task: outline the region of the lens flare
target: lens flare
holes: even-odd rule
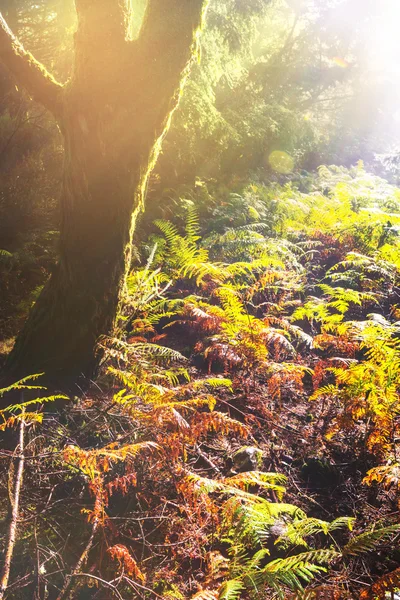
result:
[[[333,63],[342,68],[348,68],[349,64],[347,61],[340,57],[334,57],[332,60]]]
[[[271,168],[275,171],[282,174],[288,174],[292,172],[294,168],[295,161],[289,154],[283,151],[273,151],[268,158],[268,162]]]

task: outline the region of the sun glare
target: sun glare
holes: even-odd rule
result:
[[[383,75],[394,76],[397,74],[397,78],[393,80],[393,84],[400,88],[400,38],[399,34],[400,14],[400,0],[380,0],[377,5],[376,17],[369,22],[366,34],[366,44],[369,60],[372,66]]]

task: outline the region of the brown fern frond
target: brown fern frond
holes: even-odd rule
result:
[[[118,561],[119,566],[120,570],[125,572],[129,576],[141,581],[144,582],[146,581],[146,576],[140,569],[136,561],[132,556],[126,546],[122,545],[115,545],[115,546],[108,548],[108,552],[113,559]]]
[[[397,569],[383,576],[376,581],[371,587],[366,590],[363,590],[360,596],[360,600],[384,600],[387,596],[386,592],[394,592],[400,585],[400,568]]]
[[[229,433],[237,433],[244,437],[249,436],[249,428],[245,425],[236,420],[229,417],[226,414],[215,411],[211,413],[199,413],[192,424],[193,435],[198,438],[208,432],[218,432],[226,435]]]

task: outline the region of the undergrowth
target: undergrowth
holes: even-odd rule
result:
[[[2,412],[2,430],[24,426],[29,439],[24,452],[25,468],[19,519],[19,537],[14,551],[9,598],[26,598],[26,588],[42,598],[146,598],[216,600],[243,598],[384,598],[400,586],[400,558],[397,551],[400,476],[399,435],[400,350],[398,316],[400,253],[400,195],[396,189],[366,173],[360,165],[352,170],[323,167],[311,182],[309,193],[300,193],[294,184],[267,187],[254,182],[242,191],[249,214],[236,223],[236,196],[224,209],[225,221],[213,231],[204,231],[197,215],[207,209],[190,200],[182,201],[183,225],[160,220],[139,252],[145,262],[128,276],[114,338],[100,340],[104,358],[101,376],[85,398],[68,400],[57,396],[21,400]],[[19,449],[2,451],[2,459],[12,465],[2,476],[1,512],[6,518]],[[23,394],[31,393],[36,384],[28,379],[13,386]]]

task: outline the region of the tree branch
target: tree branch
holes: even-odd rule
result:
[[[43,65],[34,58],[30,53],[26,51],[22,45],[13,34],[7,24],[2,14],[0,12],[0,60],[10,71],[14,76],[19,84],[26,89],[29,94],[37,101],[57,115],[60,109],[60,100],[63,87],[46,69]]]
[[[168,114],[177,103],[178,98],[183,87],[191,60],[196,53],[196,45],[198,37],[198,33],[202,26],[209,0],[148,0],[143,22],[135,48],[135,77],[140,81],[136,86],[143,86],[146,96],[147,111],[153,113],[153,121],[157,122],[157,115]],[[136,90],[136,94],[140,94],[141,90]]]
[[[208,4],[208,0],[148,0],[141,29],[139,39],[144,46],[151,45],[153,55],[156,48],[159,54],[170,55],[178,50],[181,45],[184,49],[190,47],[190,41],[194,34],[201,25]]]
[[[91,42],[101,48],[108,44],[113,45],[126,39],[128,32],[128,25],[129,11],[124,0],[75,0],[75,5],[78,22],[78,27],[77,31],[78,37],[86,40],[90,38]]]
[[[148,2],[139,36],[139,44],[143,61],[153,56],[153,78],[156,77],[158,86],[164,81],[166,82],[178,73],[180,78],[181,73],[194,51],[193,45],[196,41],[197,34],[202,25],[208,3],[208,0],[148,0]]]
[[[98,94],[104,86],[110,85],[113,74],[122,72],[122,66],[125,54],[129,46],[127,42],[128,34],[128,13],[125,0],[75,0],[75,4],[78,23],[75,38],[75,49],[74,80],[85,80],[91,89],[91,93]]]
[[[135,215],[142,209],[149,175],[154,167],[160,151],[162,140],[169,128],[173,114],[177,106],[187,79],[193,59],[196,55],[198,36],[204,22],[209,0],[148,0],[142,25],[138,39],[134,42],[131,62],[133,75],[132,82],[127,94],[133,98],[133,106],[143,117],[135,123],[135,133],[136,145],[140,153],[149,153],[148,167],[142,178],[142,182],[135,199]],[[156,139],[156,143],[149,149],[147,141]]]

